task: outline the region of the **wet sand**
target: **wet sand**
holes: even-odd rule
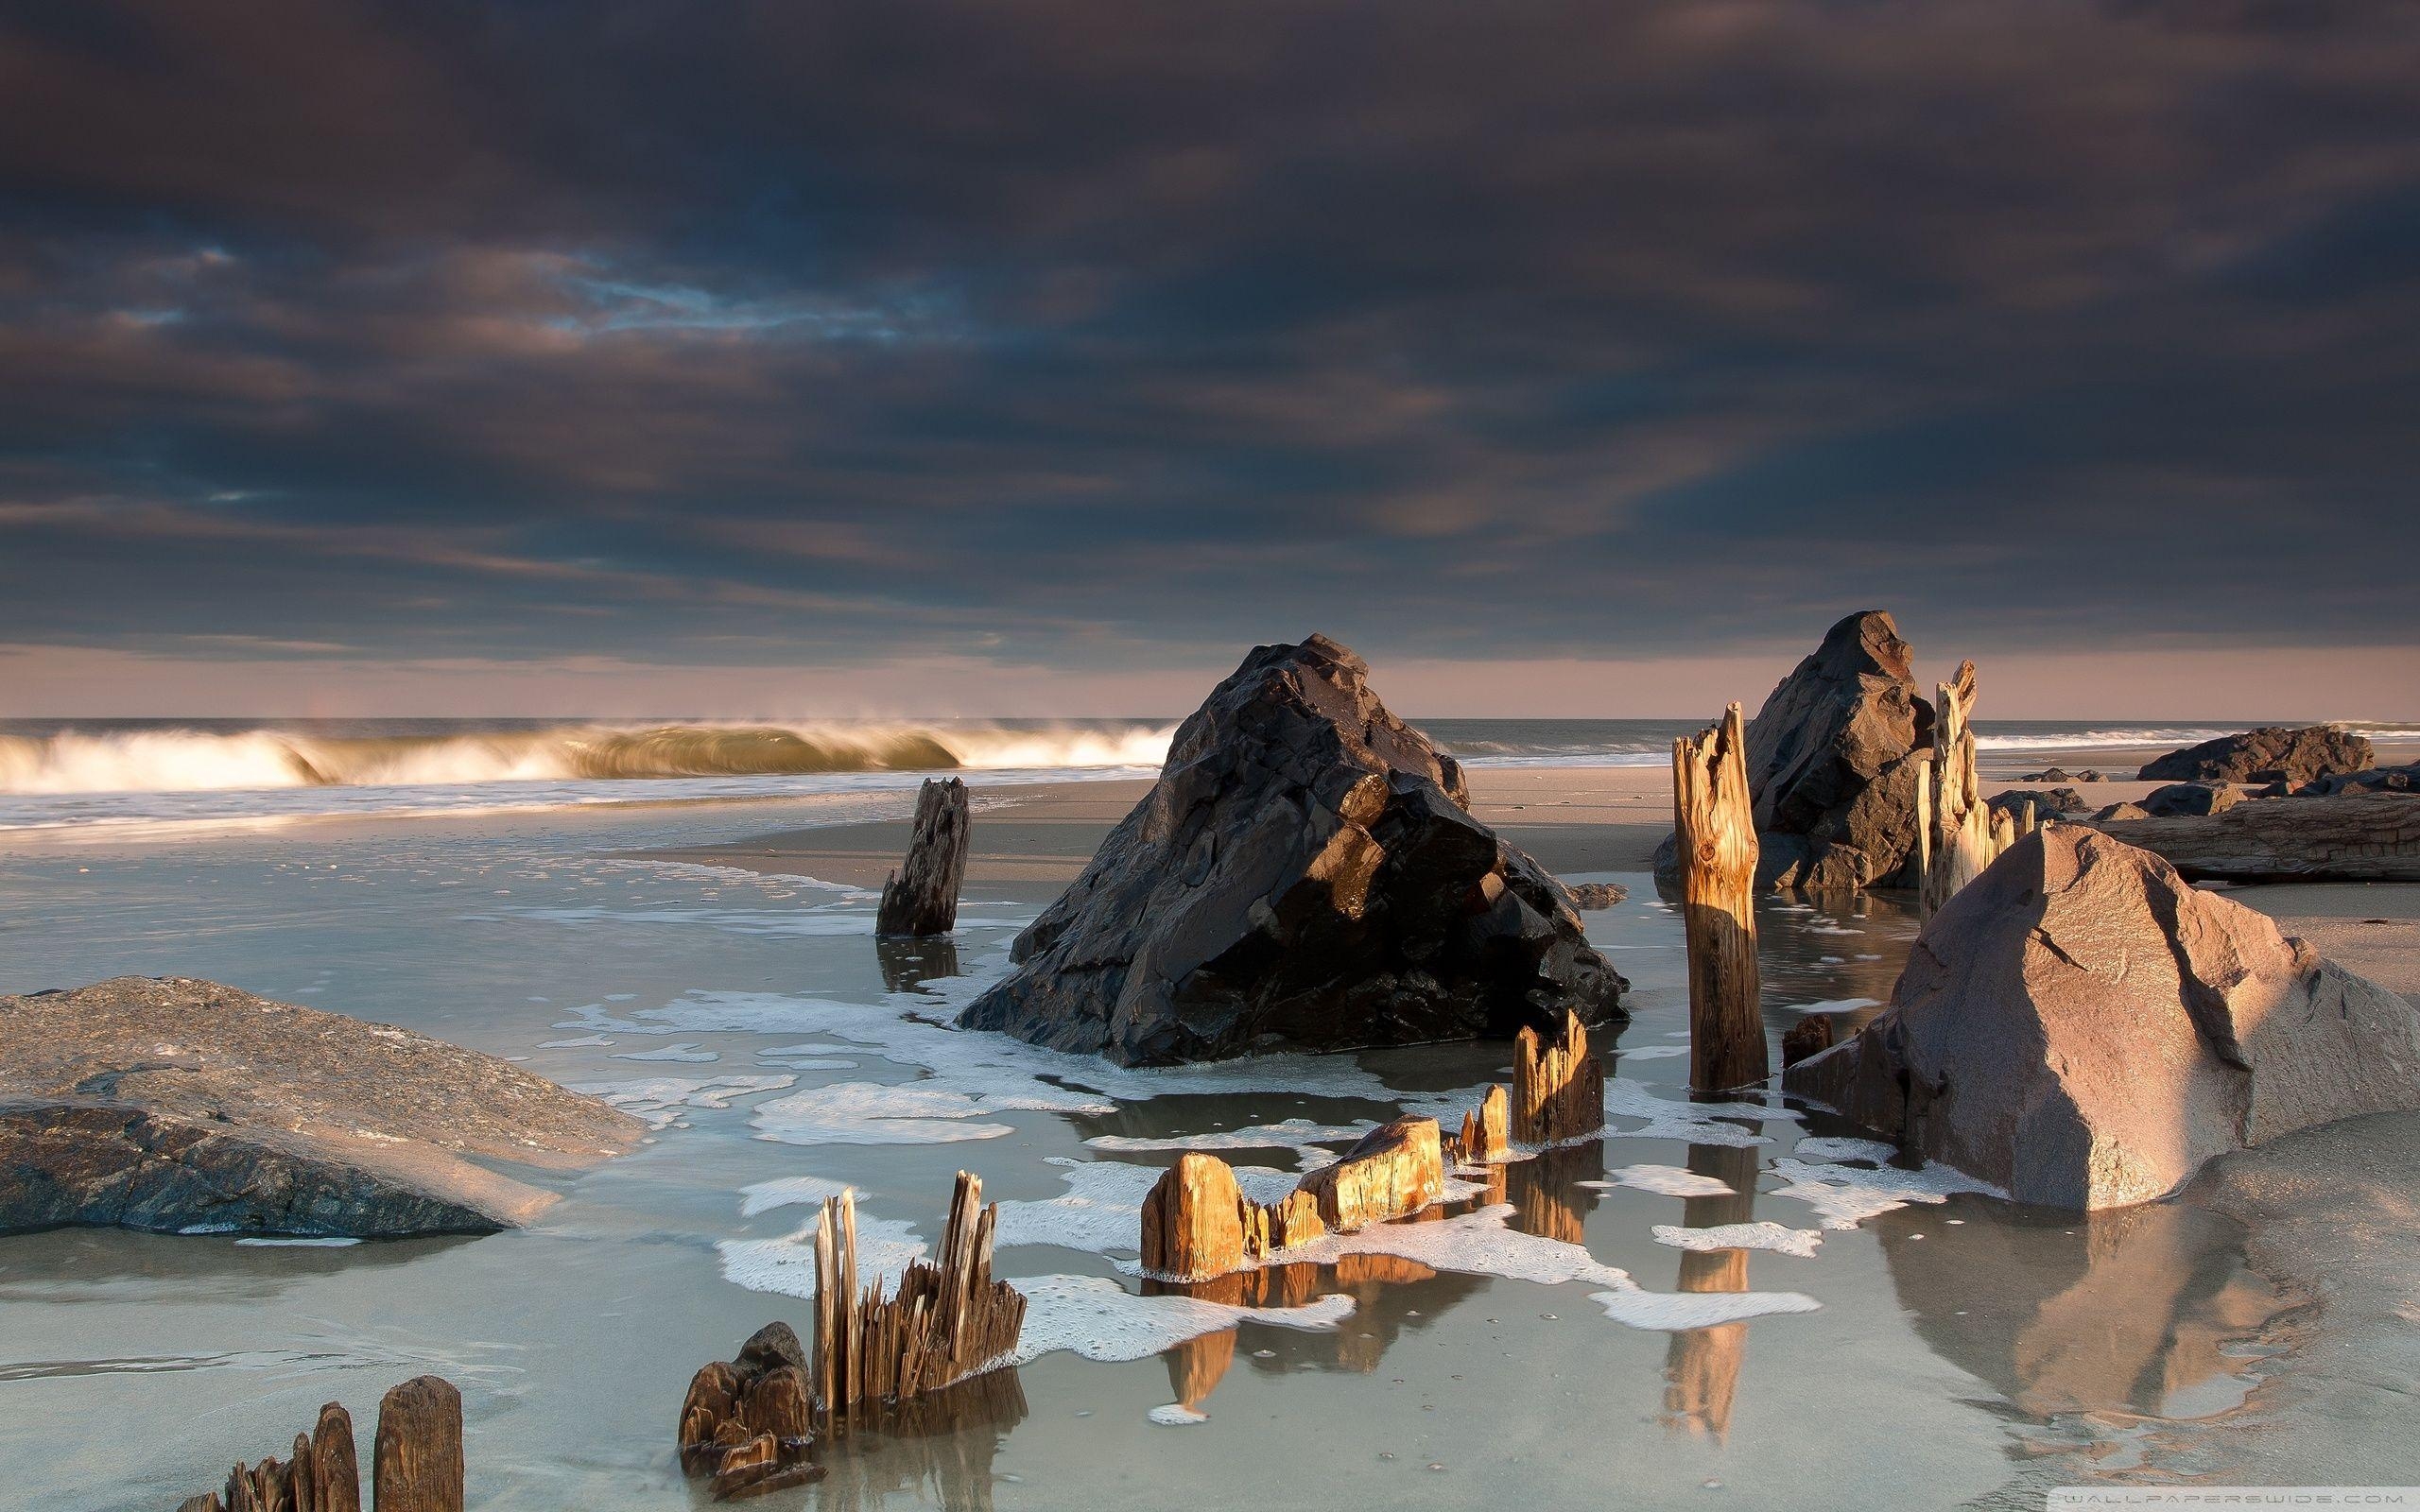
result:
[[[1481,767],[1469,771],[1473,814],[1558,875],[1572,878],[1651,870],[1654,850],[1670,832],[1669,775],[1662,766],[1622,767]],[[995,784],[969,779],[977,811],[967,879],[976,884],[1065,884],[1076,877],[1108,832],[1151,787],[1144,781]],[[2233,888],[2229,895],[2279,919],[2281,926],[2353,970],[2420,1001],[2420,886],[2394,884],[2302,884]],[[769,875],[803,875],[851,886],[878,887],[904,857],[911,825],[899,818],[772,833],[729,843],[648,851],[649,858],[730,867]],[[2019,779],[2047,765],[2041,752],[2025,750],[1984,762],[1985,787],[1995,793],[2027,784]],[[2065,770],[2133,771],[2146,757],[2141,750],[2107,750],[2061,758]],[[2079,785],[2097,803],[2138,799],[2160,784],[2128,780]],[[2380,749],[2382,765],[2420,759],[2420,747]]]

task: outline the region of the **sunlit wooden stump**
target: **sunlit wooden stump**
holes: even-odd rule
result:
[[[877,936],[890,937],[944,935],[953,929],[967,856],[971,828],[969,799],[961,779],[925,779],[920,790],[909,849],[902,870],[886,880],[877,913]]]
[[[1452,1141],[1450,1154],[1458,1160],[1474,1165],[1500,1161],[1510,1154],[1510,1101],[1504,1086],[1491,1085],[1477,1110],[1466,1113],[1461,1133]]]
[[[1309,1174],[1299,1182],[1298,1193],[1308,1194],[1316,1202],[1320,1218],[1331,1231],[1346,1232],[1413,1212],[1441,1199],[1444,1191],[1442,1140],[1435,1119],[1406,1115],[1369,1132],[1335,1163]]]
[[[1551,1040],[1543,1040],[1534,1028],[1524,1028],[1516,1039],[1513,1090],[1511,1101],[1511,1137],[1521,1143],[1543,1146],[1601,1131],[1604,1122],[1602,1065],[1590,1051],[1586,1030],[1575,1015],[1566,1011],[1561,1032]]]

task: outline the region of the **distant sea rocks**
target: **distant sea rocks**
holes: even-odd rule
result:
[[[640,1121],[494,1058],[402,1029],[271,1001],[205,980],[120,977],[78,989],[0,998],[0,1232],[84,1223],[155,1230],[319,1237],[372,1237],[493,1229],[524,1223],[556,1200],[553,1194],[474,1163],[474,1157],[555,1170],[583,1167],[633,1147],[645,1129]]]
[[[2031,802],[2037,821],[2060,816],[2089,811],[2090,805],[2077,790],[2071,787],[2062,787],[2054,790],[2016,789],[2005,791],[1991,798],[1988,801],[1993,808],[2008,810],[2013,816],[2023,803]]]
[[[1870,610],[1848,616],[1830,628],[1820,646],[1782,679],[1745,730],[1745,754],[1759,845],[1758,882],[1766,886],[1850,890],[1897,882],[1918,843],[1917,788],[1930,745],[1934,711],[1916,692],[1910,649],[1887,611]],[[1668,838],[1655,856],[1656,875],[1670,881],[1679,876],[1673,842]]]
[[[2176,782],[2284,782],[2297,786],[2328,774],[2362,771],[2374,765],[2374,751],[2368,739],[2325,725],[2301,728],[2267,727],[2221,737],[2164,755],[2139,768],[2139,781]]]
[[[2368,1112],[2420,1109],[2420,1009],[2397,994],[2325,961],[2253,909],[2193,887],[2156,856],[2083,827],[2059,824],[2019,842],[1947,902],[1924,928],[1887,1008],[1853,1038],[1786,1071],[1787,1090],[1823,1102],[1915,1152],[2001,1186],[2016,1200],[2086,1211],[2147,1201],[2176,1190],[2209,1157],[2316,1125]]]
[[[970,1005],[959,1022],[1136,1066],[1198,1061],[1281,1048],[1319,1050],[1510,1035],[1525,1025],[1558,1024],[1566,1006],[1592,1023],[1621,1020],[1623,981],[1588,941],[1560,885],[1469,814],[1460,765],[1387,709],[1366,683],[1367,665],[1341,644],[1316,635],[1299,644],[1257,647],[1177,731],[1160,781],[1107,838],[1077,882],[1013,942],[1017,971]]]
[[[2153,790],[2141,800],[2140,805],[2148,816],[2169,817],[2185,816],[2206,816],[2222,812],[2241,801],[2240,793],[2230,783],[2191,782],[2171,783]]]

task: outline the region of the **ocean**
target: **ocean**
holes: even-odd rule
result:
[[[671,718],[659,721],[403,719],[361,720],[0,720],[0,830],[211,827],[336,816],[425,816],[647,803],[758,802],[807,796],[901,791],[936,770],[980,772],[998,782],[1152,776],[1165,757],[1176,723],[1167,720],[710,721]],[[1440,744],[1471,765],[1662,765],[1673,741],[1699,723],[1666,719],[1438,719],[1420,722]],[[2217,721],[2158,725],[2081,721],[1979,721],[1983,754],[2117,748],[2156,753],[2244,727]],[[2411,740],[2420,726],[2357,726],[2390,739]]]

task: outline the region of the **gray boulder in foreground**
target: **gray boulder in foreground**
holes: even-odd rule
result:
[[[2263,782],[2281,780],[2297,785],[2328,774],[2366,770],[2374,764],[2374,750],[2367,738],[2327,726],[2299,728],[2267,727],[2224,736],[2164,755],[2140,767],[2138,781],[2198,782]]]
[[[1785,1086],[1900,1143],[1904,1148],[1998,1185],[2018,1200],[2085,1211],[2137,1203],[2171,1193],[2212,1156],[2355,1114],[2420,1108],[2420,1009],[2399,995],[2330,964],[2251,908],[2192,887],[2156,856],[2083,827],[2057,824],[2019,842],[1945,904],[1924,928],[1887,1008],[1853,1038],[1786,1071]]]
[[[552,1170],[582,1167],[632,1147],[645,1128],[636,1119],[494,1058],[402,1029],[273,1002],[204,980],[121,977],[74,990],[0,998],[0,1232],[80,1224],[163,1230],[355,1238],[494,1229],[526,1222],[555,1200],[554,1194],[475,1162],[476,1158]]]
[[[1318,635],[1299,644],[1257,647],[1177,731],[1160,781],[1106,839],[1077,882],[1013,942],[1017,971],[971,1004],[959,1022],[1135,1066],[1198,1061],[1277,1049],[1324,1050],[1512,1035],[1523,1026],[1558,1024],[1566,1006],[1591,1024],[1626,1018],[1618,1000],[1626,984],[1592,948],[1560,885],[1471,816],[1460,765],[1387,710],[1366,683],[1367,665],[1339,644]]]
[[[2420,796],[2387,792],[2329,798],[2271,798],[2242,801],[2217,813],[2194,816],[2138,817],[2105,810],[2091,821],[2098,825],[2117,824],[2122,840],[2159,854],[2188,880],[2248,883],[2294,881],[2420,882]]]

